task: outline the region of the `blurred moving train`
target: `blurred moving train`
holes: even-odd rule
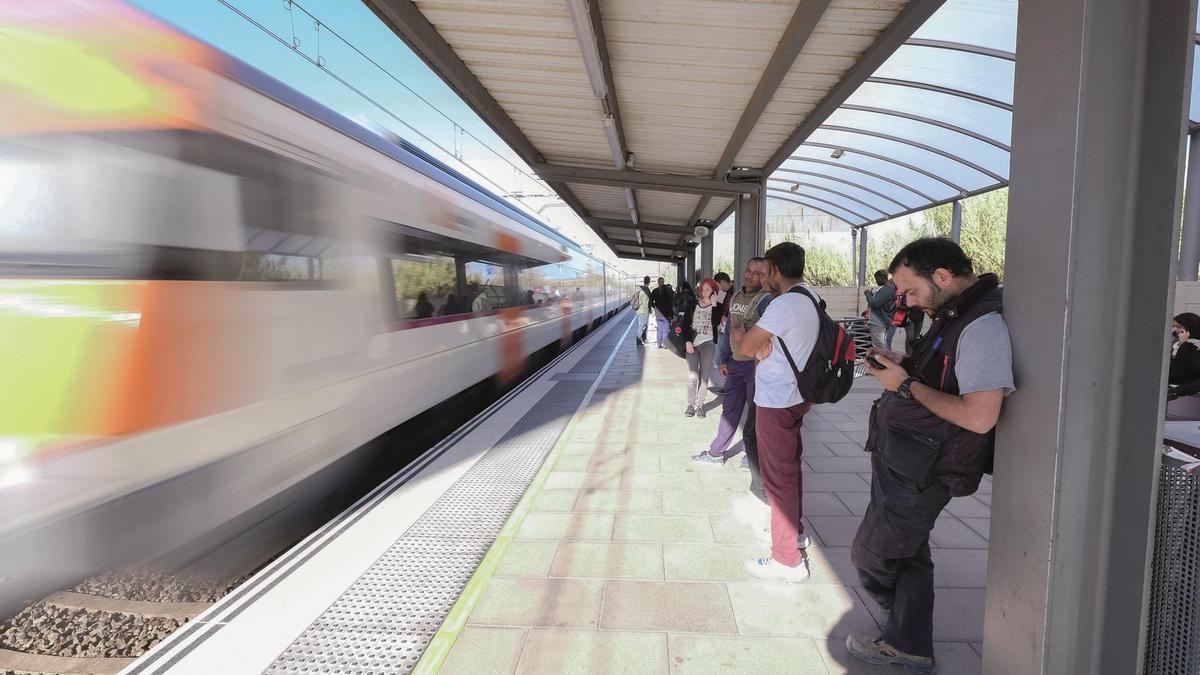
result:
[[[418,414],[487,378],[513,376],[531,353],[576,335],[617,312],[632,297],[633,280],[488,191],[412,146],[383,138],[256,70],[132,8],[115,2],[31,3],[0,1],[0,58],[20,66],[0,72],[0,413],[0,542],[102,502],[203,468],[224,467],[169,518],[180,534],[238,513]],[[0,565],[0,581],[22,576],[52,555],[88,555],[83,543],[49,539]]]

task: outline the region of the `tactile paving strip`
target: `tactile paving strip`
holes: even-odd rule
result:
[[[1160,475],[1148,613],[1144,672],[1148,675],[1195,675],[1200,672],[1200,477],[1188,472],[1172,460],[1164,458]]]
[[[334,675],[405,674],[411,672],[563,431],[590,385],[580,381],[560,382],[465,473],[375,563],[271,664],[266,674],[315,673]],[[590,349],[574,372],[599,372],[619,339],[610,334]]]

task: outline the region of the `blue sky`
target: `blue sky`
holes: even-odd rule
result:
[[[456,149],[454,125],[402,87],[327,30],[332,29],[483,142],[516,162],[515,155],[438,77],[361,2],[346,0],[305,0],[301,6],[324,23],[319,39],[312,19],[296,6],[289,12],[283,0],[227,0],[233,6],[288,42],[294,37],[299,40],[299,51],[315,59],[319,52],[327,69],[357,87],[392,113],[450,151]],[[431,143],[325,73],[217,0],[132,0],[134,4],[268,74],[356,121],[380,124],[437,155]],[[486,154],[475,142],[460,136],[459,145],[467,147],[467,153]]]

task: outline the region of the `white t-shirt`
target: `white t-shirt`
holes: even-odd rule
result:
[[[693,320],[692,327],[695,332],[695,336],[692,341],[694,346],[698,346],[705,343],[713,341],[713,337],[712,314],[716,305],[711,305],[704,307],[697,304],[693,314]]]
[[[771,354],[756,366],[754,404],[768,408],[786,408],[805,402],[798,389],[795,375],[777,341],[783,340],[798,368],[803,369],[815,344],[819,327],[819,316],[813,303],[808,296],[798,293],[784,293],[772,300],[756,325],[774,336]]]

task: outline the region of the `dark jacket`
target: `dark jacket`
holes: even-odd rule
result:
[[[1177,385],[1172,387],[1172,392],[1175,397],[1193,395],[1200,392],[1200,349],[1195,342],[1189,341],[1180,345],[1170,360],[1169,376],[1168,381],[1170,385]]]
[[[674,294],[669,287],[665,286],[653,288],[650,295],[651,305],[664,317],[671,318],[673,311]]]
[[[885,392],[873,408],[866,451],[879,453],[884,463],[895,471],[920,484],[926,479],[938,480],[948,486],[952,496],[965,496],[975,492],[984,473],[991,470],[994,448],[994,429],[983,435],[960,427],[935,415],[916,400],[903,400],[893,392]],[[955,371],[958,340],[963,330],[972,322],[989,313],[1002,310],[1002,293],[996,275],[981,275],[978,282],[935,314],[928,332],[916,341],[912,355],[901,364],[909,374],[928,386],[953,395],[960,394]],[[913,472],[907,475],[899,466],[910,468]]]

